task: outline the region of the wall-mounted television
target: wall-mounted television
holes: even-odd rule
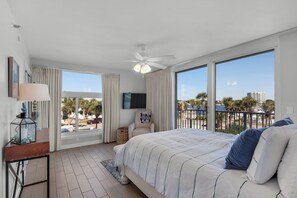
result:
[[[135,109],[139,108],[144,109],[146,108],[146,94],[144,93],[123,93],[123,109]]]

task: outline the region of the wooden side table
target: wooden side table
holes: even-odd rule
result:
[[[15,179],[13,191],[13,198],[16,196],[16,192],[17,182],[21,187],[20,197],[22,192],[23,188],[29,186],[45,182],[47,182],[47,197],[50,197],[49,179],[50,175],[50,169],[49,140],[49,134],[48,129],[44,129],[36,132],[36,142],[28,144],[24,144],[20,145],[10,143],[5,146],[4,151],[6,166],[6,198],[9,198],[9,184],[9,171],[14,175]],[[42,181],[36,182],[29,184],[24,185],[24,161],[29,160],[36,159],[39,158],[47,158],[47,179]],[[12,167],[11,163],[17,163],[17,171]],[[19,177],[20,172],[21,171],[21,180]],[[20,165],[23,168],[20,170]]]
[[[125,144],[128,140],[128,127],[122,127],[118,129],[117,132],[117,144]]]

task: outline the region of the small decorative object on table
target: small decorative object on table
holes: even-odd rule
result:
[[[128,140],[128,128],[126,127],[122,127],[118,129],[117,132],[117,144],[125,144]]]
[[[17,144],[26,144],[36,142],[36,123],[32,120],[30,118],[26,118],[25,113],[21,113],[20,115],[16,116],[16,119],[12,121],[10,125],[11,129],[11,142]]]

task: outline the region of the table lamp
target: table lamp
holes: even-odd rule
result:
[[[11,121],[11,135],[12,143],[19,144],[24,144],[36,142],[36,122],[34,121],[30,118],[26,118],[26,113],[22,111],[21,115],[20,113],[12,123]],[[22,101],[34,101],[32,102],[41,101],[49,101],[50,99],[48,87],[46,84],[29,83],[25,83],[20,85],[19,100]]]

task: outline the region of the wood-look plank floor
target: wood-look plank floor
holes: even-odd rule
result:
[[[50,154],[50,198],[92,198],[96,197],[109,198],[138,198],[147,197],[132,183],[126,185],[122,185],[102,166],[101,161],[114,158],[115,153],[112,150],[115,144],[101,144],[97,145],[94,145],[59,151]],[[46,159],[37,159],[29,161],[27,168],[25,183],[31,183],[37,181],[44,180],[46,177]],[[46,198],[47,193],[46,183],[42,183],[40,184],[24,188],[21,198]]]

